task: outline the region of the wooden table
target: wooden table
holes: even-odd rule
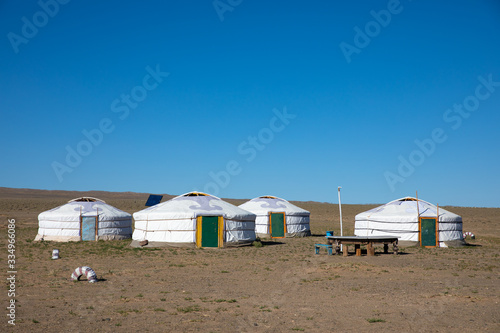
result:
[[[384,253],[388,253],[388,246],[391,242],[393,246],[393,253],[396,254],[398,253],[398,237],[374,236],[370,237],[366,236],[326,236],[329,245],[335,244],[335,253],[340,255],[340,246],[343,245],[343,256],[348,256],[348,248],[347,244],[352,244],[355,246],[356,256],[361,256],[361,250],[360,245],[367,245],[367,255],[371,256],[375,255],[374,244],[379,243],[384,244]]]

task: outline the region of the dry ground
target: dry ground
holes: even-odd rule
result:
[[[477,238],[467,247],[442,249],[402,248],[402,255],[382,254],[379,247],[376,257],[327,256],[325,252],[315,256],[313,243],[324,243],[325,230],[333,230],[338,234],[338,206],[324,203],[302,202],[296,204],[311,211],[311,229],[314,237],[298,239],[264,240],[264,246],[223,249],[131,249],[128,241],[69,243],[33,242],[37,229],[37,214],[81,195],[96,196],[121,209],[132,213],[143,208],[147,195],[134,193],[39,191],[0,188],[0,240],[4,258],[3,272],[7,272],[7,218],[16,218],[17,261],[16,292],[16,327],[8,326],[5,306],[1,331],[41,332],[88,331],[109,332],[116,331],[137,332],[336,332],[400,331],[407,332],[500,332],[500,228],[500,208],[482,208],[446,207],[451,211],[464,216],[464,230],[474,232]],[[96,271],[101,281],[95,284],[69,281],[75,267],[88,265]],[[343,205],[344,234],[353,234],[354,215],[376,205]],[[61,260],[50,260],[53,248],[60,249]],[[3,304],[7,304],[7,287],[4,291]],[[228,200],[237,205],[245,200]]]

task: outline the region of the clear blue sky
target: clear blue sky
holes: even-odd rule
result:
[[[278,3],[258,0],[108,2],[43,0],[39,2],[0,1],[0,101],[0,157],[0,186],[45,189],[127,191],[179,194],[196,189],[222,197],[250,198],[269,193],[291,200],[337,201],[337,186],[342,186],[343,203],[382,203],[418,192],[421,199],[444,205],[500,207],[500,2],[493,0],[438,2],[428,0],[374,1],[282,1]]]

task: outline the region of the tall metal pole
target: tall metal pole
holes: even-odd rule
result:
[[[338,190],[338,198],[339,204],[340,222],[340,235],[343,236],[342,216],[341,203],[341,198],[340,191],[341,187],[339,185]],[[343,249],[343,247],[341,243],[341,252]]]
[[[418,195],[418,191],[416,191],[417,209],[417,220],[419,231],[418,235],[419,246],[421,246],[421,226],[420,219],[419,206]]]

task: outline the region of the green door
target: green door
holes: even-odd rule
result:
[[[436,231],[437,219],[435,218],[422,218],[420,219],[421,229],[421,246],[424,247],[433,247],[437,246]]]
[[[219,247],[219,216],[203,216],[201,224],[201,247]]]
[[[97,217],[95,216],[82,216],[81,219],[81,233],[82,241],[95,241],[96,239],[96,225]]]
[[[283,213],[270,213],[270,217],[271,235],[272,238],[281,238],[285,237],[286,230],[285,229],[285,214]]]

